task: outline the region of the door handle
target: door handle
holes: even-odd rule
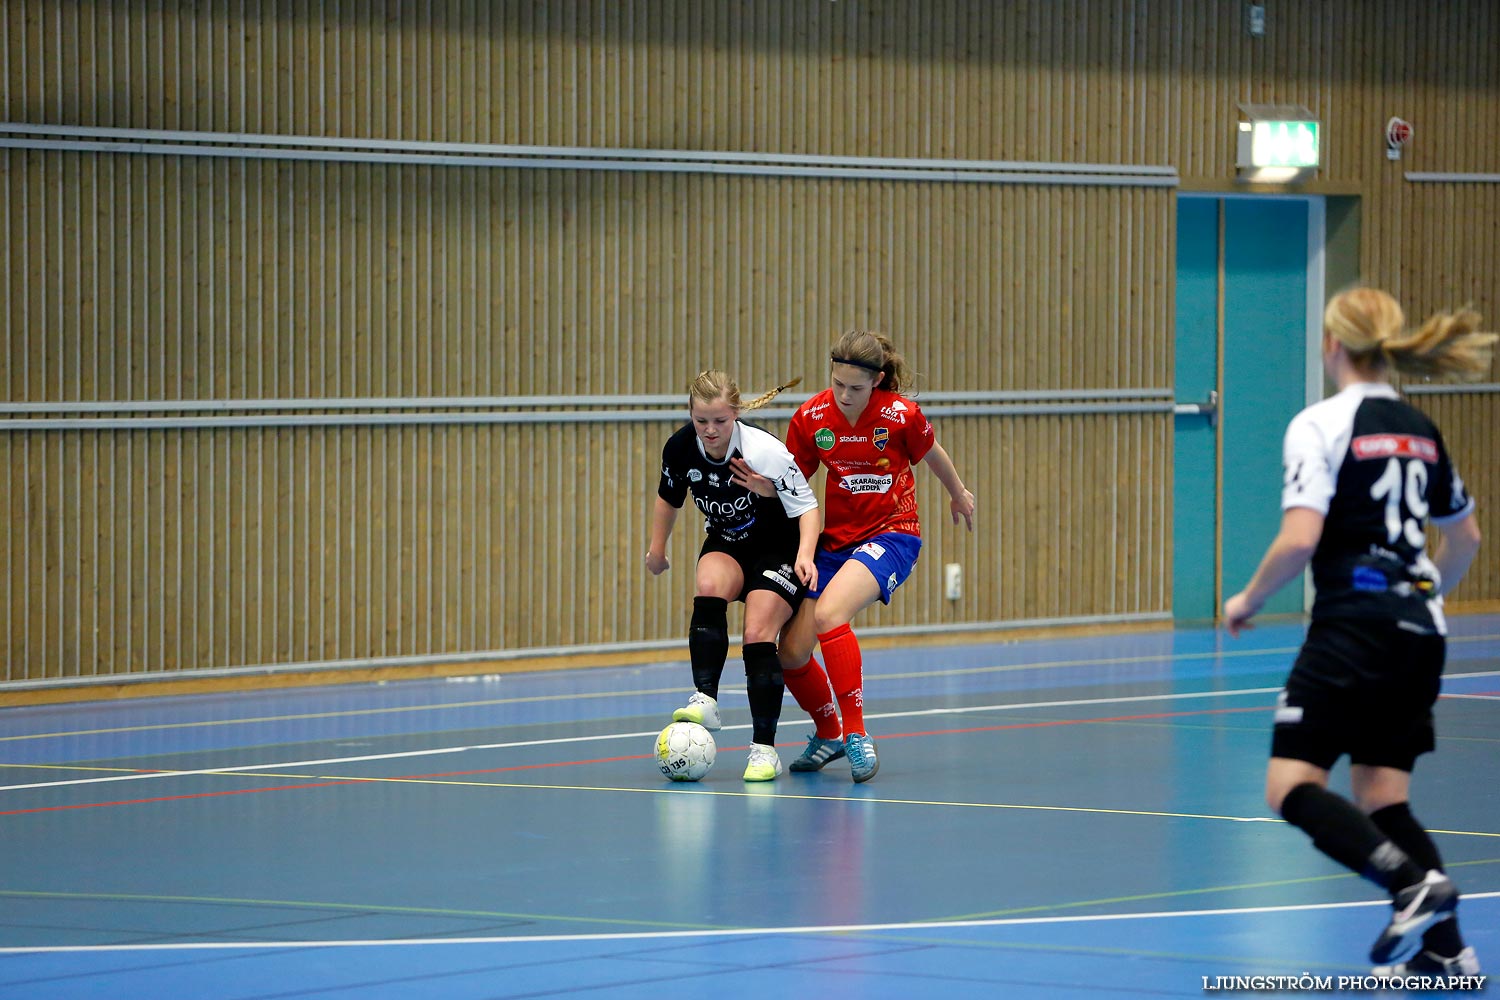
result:
[[[1206,401],[1201,403],[1174,403],[1174,415],[1203,415],[1208,417],[1210,427],[1217,428],[1219,404],[1219,393],[1215,390],[1211,390]]]

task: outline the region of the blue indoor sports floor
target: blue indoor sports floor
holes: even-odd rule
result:
[[[1221,976],[1363,975],[1365,951],[1390,911],[1376,890],[1315,852],[1300,833],[1267,816],[1261,788],[1273,701],[1303,632],[1298,625],[1273,625],[1234,640],[1209,629],[866,650],[866,713],[882,759],[877,779],[854,786],[846,762],[761,785],[741,781],[749,724],[737,659],[726,670],[718,763],[702,783],[674,785],[660,778],[651,755],[654,736],[689,691],[684,662],[469,678],[0,709],[0,996],[22,998],[629,998],[936,997],[1199,996]],[[1455,618],[1435,753],[1418,765],[1414,803],[1466,894],[1460,917],[1482,960],[1500,963],[1500,615]],[[789,698],[779,739],[784,762],[796,756],[810,727]]]

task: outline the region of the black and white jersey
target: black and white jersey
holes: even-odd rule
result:
[[[1355,383],[1332,397],[1302,411],[1289,423],[1284,446],[1283,510],[1302,506],[1324,513],[1326,521],[1311,563],[1316,592],[1313,618],[1388,618],[1410,628],[1444,632],[1440,598],[1431,597],[1440,587],[1435,567],[1425,552],[1425,524],[1430,520],[1441,527],[1470,516],[1474,505],[1448,455],[1438,429],[1429,418],[1400,399],[1395,389],[1385,383]]]
[[[795,519],[818,505],[815,495],[792,456],[780,440],[760,428],[736,420],[724,461],[709,459],[689,422],[669,437],[663,449],[658,495],[675,508],[682,508],[689,490],[705,519],[705,531],[719,538],[736,543],[754,537],[779,546],[788,542],[795,549],[799,535]],[[777,497],[762,497],[733,482],[730,458],[743,458],[752,470],[776,483]]]

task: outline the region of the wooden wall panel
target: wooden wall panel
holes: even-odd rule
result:
[[[753,391],[796,374],[822,385],[828,339],[850,325],[888,329],[934,392],[1170,386],[1172,378],[1173,190],[303,162],[1,149],[4,349],[0,385],[5,401],[143,400],[279,398],[677,393],[700,367],[724,366]],[[1400,294],[1414,315],[1464,302],[1500,315],[1500,184],[1412,184],[1406,171],[1491,172],[1500,160],[1500,7],[1483,0],[1440,6],[1401,0],[1270,6],[1266,38],[1247,37],[1239,0],[1075,0],[701,4],[690,0],[615,3],[112,3],[101,0],[13,0],[0,11],[0,119],[13,122],[409,140],[1173,166],[1189,188],[1232,191],[1236,102],[1305,103],[1325,122],[1326,168],[1305,190],[1361,197],[1363,277]],[[664,422],[462,426],[1,432],[8,676],[20,679],[671,639],[683,630],[695,520],[680,521],[672,577],[652,582],[638,568]],[[1170,422],[1164,415],[940,416],[939,430],[981,503],[979,531],[955,532],[934,482],[921,487],[930,539],[915,581],[870,622],[902,628],[1168,611]],[[1493,396],[1433,397],[1482,503],[1492,494]],[[1487,547],[1464,594],[1500,599],[1500,550]],[[1413,121],[1417,136],[1401,162],[1387,160],[1380,134],[1392,113]],[[965,565],[965,599],[941,598],[941,564]]]
[[[8,436],[10,475],[25,479],[29,501],[11,505],[13,527],[5,532],[13,595],[6,624],[12,680],[394,657],[675,637],[683,628],[701,527],[691,512],[680,518],[670,552],[674,570],[655,580],[641,566],[659,446],[674,424],[656,424],[43,432]],[[941,487],[924,473],[920,493],[927,543],[915,577],[891,608],[873,613],[870,624],[907,627],[1151,612],[1166,606],[1168,578],[1160,556],[1142,563],[1140,552],[1161,552],[1167,527],[1155,492],[1139,480],[1161,471],[1169,425],[1159,416],[959,417],[937,417],[940,436],[981,501],[974,534],[952,524]],[[965,567],[965,594],[957,603],[942,597],[942,566],[949,561]]]
[[[1448,607],[1462,611],[1467,606],[1492,605],[1500,591],[1500,561],[1492,557],[1500,535],[1500,463],[1496,462],[1496,428],[1500,426],[1500,392],[1417,395],[1412,397],[1414,403],[1435,420],[1443,431],[1444,439],[1469,493],[1476,498],[1478,524],[1484,538],[1481,553],[1458,588],[1447,600]]]

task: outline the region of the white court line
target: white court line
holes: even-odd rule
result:
[[[640,732],[605,734],[453,747],[287,762],[262,763],[191,770],[168,770],[0,786],[0,792],[232,773],[337,765],[351,763],[404,759],[479,751],[510,749],[618,739],[641,739],[657,736],[657,730]],[[1229,690],[1001,704],[880,713],[866,713],[865,719],[913,718],[1028,709],[1073,707],[1223,697],[1239,697],[1280,692],[1280,686]],[[1500,670],[1449,675],[1447,679],[1500,676]],[[781,726],[811,724],[811,720],[786,720]],[[724,731],[752,729],[749,724],[725,726]]]
[[[966,928],[1020,926],[1193,917],[1234,916],[1355,908],[1391,905],[1389,900],[1378,900],[1206,910],[1172,911],[953,921],[930,921],[878,924],[601,933],[593,934],[449,938],[255,942],[192,942],[122,945],[0,947],[0,954],[121,952],[144,951],[241,950],[495,944],[533,944],[543,942],[575,942],[643,940],[870,933],[888,931],[927,931]],[[1500,891],[1462,894],[1465,902],[1500,897]]]
[[[650,690],[612,691],[509,697],[350,710],[93,729],[74,732],[43,732],[0,736],[0,743],[123,733],[148,732],[267,723],[427,712],[585,698],[635,697],[675,692],[678,687]],[[888,673],[873,670],[865,674],[866,683],[919,678],[926,679],[1070,667],[1113,666],[1159,662],[1241,658],[1296,653],[1297,646],[1229,650],[1222,649],[1193,652],[1177,652],[1126,657],[1023,661],[1019,663]],[[1449,643],[1500,640],[1500,634],[1449,638]],[[680,668],[679,663],[634,665],[628,669],[639,671]],[[444,678],[449,682],[481,680],[476,675]],[[1455,676],[1500,676],[1500,670],[1494,672]],[[725,691],[743,693],[744,687],[726,686]]]
[[[642,732],[606,734],[431,749],[289,762],[263,763],[191,770],[168,770],[0,786],[0,792],[204,775],[228,774],[236,772],[325,766],[359,762],[391,760],[479,751],[557,745],[600,740],[641,739],[657,736],[659,729]],[[1005,704],[919,710],[907,712],[867,713],[865,719],[910,718],[928,716],[1039,708],[1050,708],[1218,697],[1231,697],[1278,692],[1280,687],[1233,690]],[[749,724],[723,726],[724,731],[752,729]],[[811,720],[787,720],[780,725],[811,725]]]

